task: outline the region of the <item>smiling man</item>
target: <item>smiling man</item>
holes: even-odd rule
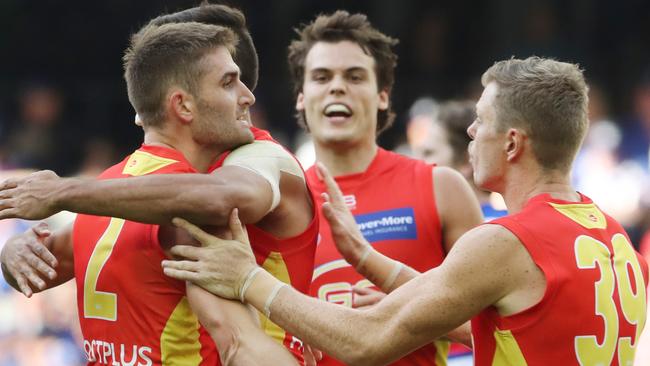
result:
[[[377,250],[422,272],[438,266],[461,234],[482,222],[480,208],[469,186],[459,173],[448,168],[436,167],[384,150],[376,144],[377,135],[391,126],[395,116],[389,108],[397,57],[391,48],[398,42],[372,27],[365,15],[338,11],[332,14],[320,16],[297,32],[299,36],[289,47],[289,64],[293,80],[298,122],[313,136],[316,158],[332,171],[365,237]],[[344,260],[334,244],[328,223],[322,220],[320,229],[321,241],[317,249],[311,295],[320,299],[350,307],[368,306],[380,300],[384,295]],[[396,365],[427,365],[444,364],[449,342],[441,340],[408,356]],[[313,168],[307,171],[308,180],[320,205],[325,187]],[[336,365],[341,363],[326,356],[321,365]],[[380,287],[385,293],[391,289],[391,284]]]

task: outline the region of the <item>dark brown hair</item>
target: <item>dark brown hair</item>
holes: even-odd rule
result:
[[[362,14],[350,14],[345,11],[337,11],[332,14],[326,15],[320,15],[312,22],[304,26],[300,29],[296,29],[299,39],[292,41],[289,47],[288,61],[293,83],[294,98],[298,96],[303,87],[305,70],[305,60],[310,49],[318,42],[331,42],[350,41],[358,44],[366,54],[370,55],[375,61],[375,70],[379,90],[385,90],[390,96],[394,82],[394,72],[397,62],[397,56],[391,48],[396,45],[398,41],[382,33],[371,25],[366,16]],[[378,111],[377,124],[377,135],[392,125],[395,117],[389,104],[388,110]],[[298,121],[301,126],[306,127],[303,113],[298,113]]]
[[[471,101],[448,101],[441,104],[433,123],[439,123],[446,132],[448,142],[453,152],[453,162],[454,166],[460,166],[468,163],[468,145],[471,140],[467,132],[468,128],[476,118],[476,110],[475,103]]]
[[[149,25],[160,25],[170,23],[193,22],[223,26],[231,29],[237,36],[239,40],[236,47],[236,51],[233,57],[235,63],[239,66],[241,74],[239,79],[252,91],[255,89],[258,81],[259,67],[258,55],[252,39],[246,25],[246,19],[243,13],[238,9],[224,5],[204,3],[199,6],[174,13],[160,16],[150,21]]]

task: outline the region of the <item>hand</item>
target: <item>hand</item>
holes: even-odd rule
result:
[[[322,206],[322,213],[329,223],[333,239],[338,250],[341,254],[353,267],[357,267],[358,264],[365,247],[370,244],[365,239],[359,229],[354,217],[345,204],[342,193],[331,174],[323,164],[317,163],[316,170],[319,177],[325,184],[328,192],[321,195],[325,201]]]
[[[51,171],[46,170],[33,173],[21,178],[9,178],[0,184],[0,219],[13,218],[18,218],[30,220],[40,220],[48,217],[60,211],[56,206],[52,193],[60,187],[61,181],[57,174]]]
[[[374,305],[383,299],[386,295],[386,294],[371,287],[354,286],[352,289],[353,294],[352,298],[353,298],[352,308],[361,308],[368,307]]]
[[[181,257],[186,260],[166,260],[162,262],[163,270],[166,275],[181,280],[189,281],[218,296],[229,299],[239,299],[241,288],[247,276],[257,265],[246,232],[237,215],[237,208],[230,214],[229,225],[234,240],[226,240],[210,235],[196,226],[180,218],[174,218],[173,222],[176,226],[187,230],[189,234],[201,243],[203,247],[181,246],[175,246],[170,250],[173,255]]]
[[[322,360],[323,356],[323,352],[315,348],[310,345],[305,343],[304,345],[304,349],[303,356],[305,366],[317,366],[318,362]]]
[[[46,287],[46,283],[42,276],[48,277],[46,279],[52,280],[56,278],[57,274],[55,270],[58,264],[57,260],[50,251],[50,244],[47,239],[51,233],[46,223],[40,223],[23,233],[12,237],[5,244],[0,255],[0,260],[5,277],[12,286],[24,294],[28,299],[32,295],[34,291],[31,287],[38,289],[38,291],[42,290]]]

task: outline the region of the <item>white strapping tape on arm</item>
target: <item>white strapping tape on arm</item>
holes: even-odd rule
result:
[[[305,181],[304,173],[300,166],[293,156],[280,145],[271,141],[254,141],[253,143],[241,146],[231,152],[224,161],[223,166],[239,166],[253,171],[263,177],[271,186],[273,196],[271,206],[268,211],[269,212],[276,208],[281,199],[280,186],[281,171],[298,177]]]

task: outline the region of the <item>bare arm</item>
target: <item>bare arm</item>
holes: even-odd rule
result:
[[[420,273],[413,269],[389,258],[373,249],[359,231],[356,222],[344,203],[343,196],[334,179],[328,171],[321,163],[317,167],[319,175],[325,183],[328,193],[324,195],[323,214],[330,223],[333,238],[338,250],[343,256],[358,272],[387,293],[402,285]],[[459,237],[472,228],[480,224],[483,219],[478,202],[465,179],[457,172],[449,168],[440,167],[433,170],[433,175],[437,207],[443,228],[445,250],[448,252]]]
[[[188,283],[187,294],[190,305],[202,324],[210,334],[217,346],[222,364],[234,366],[241,365],[245,366],[264,365],[297,365],[297,361],[286,348],[266,335],[260,327],[257,312],[247,306],[235,301],[219,298],[197,286]]]
[[[29,298],[35,292],[39,292],[59,285],[68,281],[74,277],[74,269],[72,235],[72,224],[54,233],[50,232],[48,227],[43,222],[21,234],[16,235],[9,239],[5,244],[0,255],[0,260],[2,264],[2,273],[8,284]]]
[[[523,295],[526,301],[512,301],[512,294],[526,293],[531,286],[531,275],[540,276],[525,249],[510,232],[497,225],[484,225],[470,231],[459,240],[442,265],[417,277],[395,290],[375,306],[362,310],[342,307],[313,299],[283,285],[267,272],[256,273],[251,270],[256,267],[253,256],[245,242],[222,240],[199,231],[190,224],[178,221],[203,243],[204,248],[176,247],[176,254],[197,259],[197,261],[164,262],[165,273],[174,277],[192,281],[218,295],[237,299],[244,291],[246,301],[262,312],[269,306],[271,319],[286,330],[295,334],[305,341],[349,364],[384,364],[396,359],[454,329],[488,306],[495,305],[500,312],[511,313],[528,307],[541,299]],[[255,274],[247,291],[242,290],[242,286],[251,273]],[[538,283],[533,287],[539,290]],[[238,241],[242,237],[234,236]]]
[[[446,167],[437,167],[433,169],[434,192],[436,203],[437,212],[441,223],[443,235],[443,242],[445,250],[448,253],[456,241],[467,231],[481,224],[484,220],[478,200],[468,183],[462,175],[453,169]]]
[[[37,172],[25,178],[7,180],[0,187],[0,219],[12,217],[31,219],[42,219],[62,210],[88,214],[123,218],[129,220],[157,224],[169,224],[174,216],[185,217],[198,224],[221,225],[227,224],[230,211],[235,207],[239,208],[242,219],[245,223],[256,222],[267,213],[272,201],[272,193],[268,182],[261,176],[250,170],[235,166],[228,166],[217,169],[213,174],[183,174],[153,175],[119,179],[99,180],[76,178],[60,178],[51,172]]]

